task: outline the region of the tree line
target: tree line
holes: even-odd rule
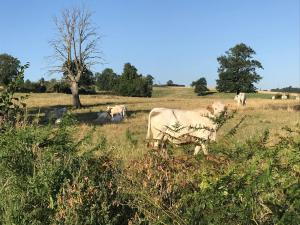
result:
[[[296,93],[300,93],[300,88],[289,86],[287,87],[281,88],[271,89],[272,92],[281,92]]]
[[[101,72],[94,73],[87,69],[82,73],[78,83],[78,94],[95,94],[96,90],[101,91],[107,91],[111,93],[124,96],[139,97],[152,97],[153,76],[149,75],[144,76],[138,73],[136,67],[129,63],[125,63],[123,71],[121,75],[119,75],[110,68],[106,68]],[[47,81],[43,78],[35,82],[28,79],[24,81],[24,79],[19,81],[18,92],[29,93],[29,92],[38,93],[46,93],[44,92],[53,93],[60,93],[71,94],[72,92],[70,83],[66,75],[64,74],[61,80],[53,79]],[[8,83],[15,79],[17,72],[20,67],[20,61],[16,58],[7,54],[0,54],[0,84],[4,86],[8,85]]]

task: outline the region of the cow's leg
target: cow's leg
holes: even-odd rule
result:
[[[201,147],[204,154],[205,155],[207,156],[208,154],[208,152],[205,144],[201,144]]]
[[[155,140],[153,146],[153,148],[158,149],[160,145],[160,141],[159,140]]]
[[[199,152],[201,148],[198,144],[195,148],[194,153],[194,155],[197,155]]]

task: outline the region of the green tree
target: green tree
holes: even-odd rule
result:
[[[207,82],[205,78],[203,77],[201,77],[201,78],[197,80],[192,82],[191,86],[194,87],[194,92],[197,93],[199,94],[197,95],[204,95],[205,92],[208,91],[207,84]]]
[[[111,68],[107,68],[103,70],[102,73],[96,73],[95,78],[96,76],[96,85],[99,90],[110,91],[114,91],[118,83],[118,76]]]
[[[91,71],[87,69],[87,71],[86,69],[80,78],[79,83],[79,87],[89,87],[93,85],[95,85],[95,78],[92,72],[93,71]]]
[[[116,90],[117,93],[123,96],[142,97],[151,97],[152,93],[152,89],[153,77],[151,76],[143,76],[140,74],[138,74],[137,70],[134,66],[127,62],[124,66],[123,72],[118,81],[119,81]]]
[[[243,43],[241,43],[226,51],[226,54],[221,56],[216,59],[220,65],[218,69],[219,77],[216,82],[217,82],[217,90],[221,92],[237,92],[235,93],[244,92],[255,92],[256,88],[253,83],[257,83],[263,78],[255,71],[258,69],[263,69],[262,64],[258,61],[252,58],[256,53],[252,48],[248,46]]]
[[[168,80],[166,83],[167,86],[171,86],[175,83],[171,80]]]
[[[16,77],[18,73],[18,69],[20,69],[20,61],[12,56],[4,53],[5,54],[0,54],[0,84],[2,84],[6,86]]]
[[[128,80],[132,80],[137,78],[138,77],[140,76],[138,75],[136,67],[130,64],[131,63],[126,63],[124,66],[123,72],[121,76],[126,79]]]

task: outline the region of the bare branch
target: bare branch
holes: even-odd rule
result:
[[[63,10],[59,18],[54,18],[55,25],[57,30],[56,38],[49,43],[52,48],[54,52],[51,60],[61,64],[60,72],[63,72],[70,80],[78,82],[85,69],[102,61],[101,52],[97,50],[97,45],[101,37],[97,33],[97,29],[93,26],[91,22],[92,14],[87,10],[83,8],[72,8]],[[55,67],[54,71],[58,71],[58,67]]]

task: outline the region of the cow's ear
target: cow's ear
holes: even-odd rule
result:
[[[214,114],[214,111],[211,105],[209,105],[208,107],[207,105],[207,110],[212,114]]]

